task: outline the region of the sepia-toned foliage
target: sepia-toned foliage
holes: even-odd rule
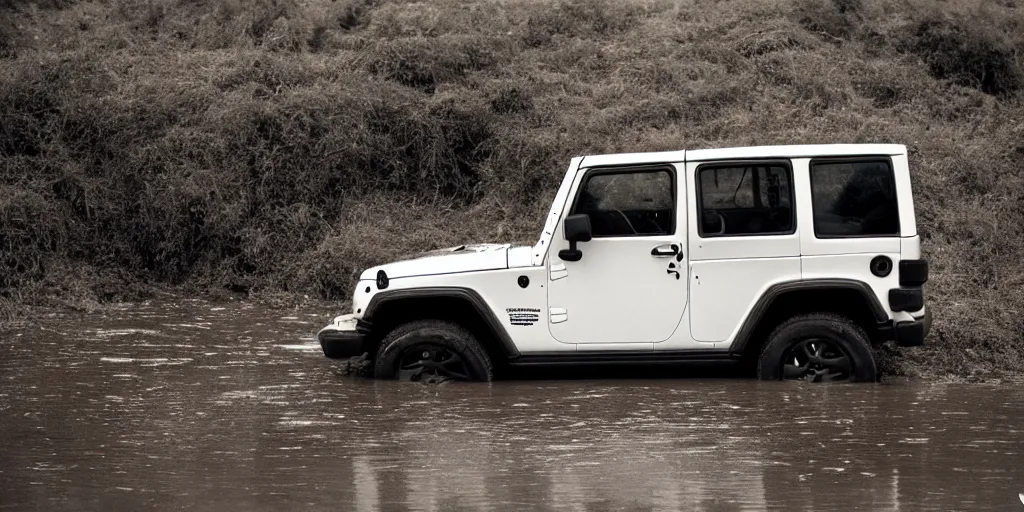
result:
[[[1024,3],[1018,0],[949,2],[914,0],[659,0],[653,2],[598,0],[491,0],[415,2],[400,0],[154,0],[56,1],[0,0],[0,307],[78,298],[101,301],[131,298],[150,285],[185,285],[199,289],[295,293],[328,300],[346,300],[359,269],[424,250],[474,241],[533,242],[570,157],[587,153],[789,143],[890,142],[909,146],[923,251],[933,264],[927,295],[937,320],[927,348],[889,351],[888,372],[977,377],[1024,370],[1024,263],[1024,110],[1023,101]]]

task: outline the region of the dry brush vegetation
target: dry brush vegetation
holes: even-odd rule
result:
[[[1024,157],[1024,1],[863,0],[479,1],[299,0],[0,0],[0,311],[21,304],[130,299],[157,285],[299,294],[344,301],[359,269],[413,252],[471,241],[532,242],[569,157],[577,154],[780,143],[893,142],[909,146],[924,250],[933,265],[928,298],[938,317],[928,348],[894,352],[887,364],[893,372],[975,378],[1024,371],[1024,263],[1024,189],[1020,163]]]

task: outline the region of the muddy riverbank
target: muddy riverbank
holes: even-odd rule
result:
[[[415,385],[372,381],[338,374],[338,365],[322,357],[312,335],[331,310],[272,309],[245,303],[175,300],[113,307],[95,315],[54,316],[0,331],[0,509],[21,510],[118,509],[275,510],[284,508],[374,510],[761,510],[955,510],[1013,510],[1024,487],[1024,387],[1006,384],[933,383],[912,379],[887,384],[830,386],[759,382],[746,379],[697,377],[536,379],[520,378],[488,384]]]

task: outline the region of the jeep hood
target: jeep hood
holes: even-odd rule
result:
[[[362,273],[360,279],[365,280],[375,280],[378,271],[383,270],[390,279],[397,278],[502,269],[509,269],[508,258],[509,244],[484,243],[484,244],[461,245],[427,252],[393,262],[369,268]]]

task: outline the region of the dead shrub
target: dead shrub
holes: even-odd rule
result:
[[[793,32],[785,30],[773,30],[775,31],[758,32],[746,37],[738,43],[736,51],[741,55],[748,58],[760,56],[776,52],[801,49],[806,46]]]
[[[493,96],[490,101],[491,109],[495,112],[501,114],[514,114],[530,111],[533,107],[533,103],[531,97],[519,87],[510,86],[512,87],[502,87]]]
[[[499,198],[512,198],[516,205],[530,208],[536,205],[541,205],[538,211],[549,206],[554,193],[561,181],[566,163],[563,156],[573,150],[566,147],[565,141],[547,134],[532,134],[513,130],[494,140],[494,147],[490,161],[495,162],[487,182]],[[519,218],[520,222],[531,224],[532,220],[528,216]],[[537,226],[531,225],[526,230],[534,230]]]
[[[754,64],[756,70],[759,78],[771,86],[779,86],[788,87],[793,85],[801,79],[795,68],[792,58],[781,54],[769,54],[764,58],[756,60]]]
[[[741,70],[750,67],[748,61],[738,52],[727,47],[707,44],[698,44],[693,47],[691,51],[694,58],[701,61],[710,63],[721,67],[726,73],[735,74]]]
[[[29,190],[0,185],[0,264],[5,269],[0,274],[0,296],[9,296],[17,288],[30,282],[41,280],[46,274],[46,265],[50,259],[64,252],[67,236],[63,215],[42,195]]]
[[[854,84],[855,90],[861,95],[871,100],[873,105],[877,108],[890,108],[900,103],[905,99],[906,93],[903,88],[883,83],[861,81]]]
[[[658,98],[654,100],[642,102],[616,116],[614,126],[618,125],[641,128],[659,130],[664,129],[683,120],[687,113],[692,114],[694,119],[700,118],[703,114],[705,107],[703,99],[681,103],[673,99],[663,98]],[[715,108],[713,105],[707,108]]]
[[[638,6],[623,2],[614,2],[606,0],[562,0],[549,7],[540,9],[530,15],[521,31],[521,39],[527,47],[537,47],[546,45],[556,36],[580,37],[585,36],[598,36],[623,32],[633,27],[640,12]]]
[[[803,0],[798,3],[794,13],[796,21],[807,30],[820,36],[827,41],[833,43],[839,43],[852,39],[863,26],[863,21],[861,0]]]
[[[31,6],[38,9],[55,10],[68,8],[78,2],[78,0],[2,0],[0,3],[0,9],[5,9],[12,10]]]
[[[214,83],[220,90],[229,91],[248,85],[253,85],[262,90],[266,94],[278,94],[288,89],[311,84],[317,78],[317,74],[311,71],[303,62],[297,61],[293,57],[267,55],[260,55],[248,62],[240,61],[235,68],[226,70],[223,74],[214,78]]]
[[[20,35],[18,30],[12,20],[8,16],[0,17],[0,59],[12,59],[16,57],[19,51],[19,41]]]
[[[432,94],[439,84],[461,77],[472,71],[482,70],[495,63],[496,56],[490,49],[490,43],[485,39],[477,37],[451,37],[429,38],[419,36],[379,42],[368,57],[368,69],[375,74]]]
[[[1008,96],[1020,90],[1024,77],[1016,60],[1015,51],[1006,38],[984,26],[970,26],[966,21],[931,17],[917,23],[901,46],[903,50],[918,56],[926,63],[931,74],[937,78],[951,81],[959,85],[974,88],[994,96]]]
[[[177,8],[166,8],[161,4],[153,15],[146,15],[145,11],[122,0],[119,4],[123,11],[122,16],[129,20],[139,18],[141,10],[143,19],[134,23],[146,26],[151,24],[146,20],[153,20],[156,39],[170,45],[184,42],[192,48],[198,47],[216,49],[232,47],[257,48],[282,52],[299,52],[316,45],[323,45],[327,35],[326,30],[339,28],[336,23],[329,20],[330,9],[318,8],[293,0],[219,0],[212,2],[197,2],[193,0],[181,0]],[[149,12],[154,12],[154,7],[149,7]]]
[[[41,153],[43,148],[54,135],[60,110],[58,99],[46,85],[39,82],[24,82],[19,80],[15,82],[0,83],[4,87],[0,93],[0,155],[11,157],[19,155],[35,156]]]
[[[352,30],[363,27],[370,21],[370,13],[377,0],[343,0],[335,9],[334,18],[338,27],[344,30]]]
[[[913,65],[894,66],[889,64],[879,62],[854,65],[850,71],[850,85],[857,96],[869,100],[872,106],[879,109],[887,109],[902,105],[910,104],[923,97],[930,97],[934,88],[934,81],[926,72],[917,70]]]
[[[264,43],[266,37],[273,27],[276,21],[285,16],[288,12],[288,5],[275,0],[263,1],[261,0],[251,5],[247,12],[250,14],[250,20],[245,28],[245,33],[257,46]]]
[[[738,84],[730,84],[721,86],[709,86],[688,95],[683,102],[683,116],[686,120],[701,123],[708,122],[721,117],[723,112],[746,96],[742,86]]]
[[[409,112],[408,107],[378,102],[367,114],[367,131],[361,134],[369,151],[362,154],[364,158],[358,168],[375,175],[373,187],[378,190],[395,190],[418,193],[428,197],[443,197],[460,202],[469,201],[477,195],[480,178],[478,166],[487,158],[490,150],[488,143],[492,135],[487,113],[483,106],[467,105],[452,96],[426,104],[420,112]]]

